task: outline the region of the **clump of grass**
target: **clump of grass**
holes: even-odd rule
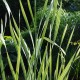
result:
[[[12,76],[14,80],[18,80],[20,76],[19,77],[20,71],[20,67],[22,68],[22,72],[24,76],[24,80],[57,80],[68,80],[69,78],[70,72],[74,63],[80,56],[79,57],[80,50],[79,46],[78,46],[76,51],[75,51],[70,59],[66,65],[66,60],[65,55],[66,57],[67,51],[68,49],[74,32],[75,26],[74,27],[70,35],[70,39],[69,37],[67,45],[65,49],[65,51],[62,47],[63,42],[65,35],[66,34],[68,25],[65,26],[61,39],[60,44],[59,46],[56,42],[57,36],[57,35],[59,31],[60,27],[59,28],[60,22],[60,20],[62,8],[62,3],[61,1],[60,6],[61,7],[57,8],[58,4],[58,0],[51,1],[50,6],[50,10],[43,23],[42,21],[44,18],[46,7],[47,9],[48,0],[45,0],[45,1],[42,12],[41,17],[40,24],[38,26],[39,27],[38,30],[35,30],[35,39],[34,38],[32,34],[30,25],[29,23],[21,0],[19,0],[20,6],[20,10],[24,19],[24,20],[26,24],[27,29],[28,29],[31,41],[32,47],[33,48],[31,52],[31,48],[28,47],[28,43],[24,40],[22,35],[21,34],[20,29],[20,25],[18,26],[14,17],[7,2],[4,0],[3,1],[7,9],[9,16],[9,20],[10,20],[9,24],[10,28],[11,36],[13,40],[16,50],[17,54],[16,69],[16,70],[14,69],[8,52],[7,53],[7,49],[4,38],[0,38],[0,44],[3,44],[5,46],[6,50],[7,58],[9,66]],[[34,14],[35,12],[34,16],[31,7],[30,0],[27,0],[28,6],[32,20],[35,29],[36,29],[37,25],[36,18],[36,0],[34,5],[35,7],[34,12],[35,10]],[[1,63],[0,66],[2,73],[1,71],[2,79],[5,80],[6,80],[4,66],[3,60],[2,60],[1,56],[2,52],[0,55],[0,59]],[[55,54],[57,55],[56,68],[54,67],[53,66],[53,59],[54,59],[52,55],[54,54],[53,52],[55,45],[58,49],[58,52]],[[24,54],[26,59],[26,62],[28,66],[26,69],[22,54]],[[49,29],[48,35],[46,38],[47,29]],[[50,17],[52,14],[52,18],[50,21]],[[44,45],[44,40],[45,42],[46,40],[46,45]],[[41,26],[42,30],[40,32],[40,28]],[[12,21],[10,17],[10,15],[12,17]],[[27,35],[26,38],[28,39]],[[43,47],[44,46],[44,49],[42,49]],[[14,25],[11,24],[13,23]],[[53,35],[54,32],[54,37]],[[54,70],[52,69],[54,68]]]

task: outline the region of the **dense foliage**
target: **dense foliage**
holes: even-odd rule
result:
[[[1,19],[1,24],[0,43],[0,70],[1,68],[0,78],[4,80],[10,80],[8,79],[15,80],[20,80],[18,79],[25,80],[76,80],[74,79],[78,80],[80,76],[79,77],[80,67],[79,59],[80,57],[80,45],[79,41],[75,41],[77,42],[77,44],[73,44],[75,40],[80,38],[79,34],[80,26],[79,28],[80,16],[80,11],[79,11],[75,9],[74,10],[72,4],[74,4],[75,0],[72,0],[73,2],[70,0],[63,0],[63,5],[60,0],[58,4],[58,0],[50,0],[42,0],[43,4],[39,1],[37,5],[36,2],[36,0],[35,1],[30,3],[30,0],[27,0],[27,3],[21,1],[23,1],[24,0],[19,0],[18,4],[17,12],[15,13],[14,9],[16,9],[15,5],[12,5],[11,4],[13,3],[16,4],[16,2],[13,2],[13,0],[11,3],[7,2],[10,0],[3,0],[5,7],[5,12],[6,10],[8,15],[5,15],[5,20],[4,22],[4,19]],[[10,30],[9,36],[4,36],[6,35],[5,32],[8,28],[8,30]],[[22,27],[24,26],[25,31],[22,32]],[[5,26],[6,28],[6,24],[8,26],[7,29],[6,29],[2,27]],[[67,9],[65,5],[67,5],[69,4],[69,5]],[[10,73],[7,74],[8,68],[9,70]],[[75,6],[78,6],[79,1]],[[9,7],[9,4],[11,5],[12,7]],[[19,16],[16,18],[17,14]],[[38,5],[38,4],[40,4],[42,5]],[[9,20],[9,21],[6,20],[10,19]],[[73,11],[75,10],[76,12]],[[8,19],[6,19],[7,18],[8,16]],[[27,12],[28,10],[28,14]],[[76,35],[77,34],[77,38]],[[2,49],[3,47],[3,51]]]

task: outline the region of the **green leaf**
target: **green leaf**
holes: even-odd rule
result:
[[[67,65],[60,76],[59,75],[58,80],[64,80],[64,79],[68,74],[68,73],[71,69],[72,64],[75,56],[75,53],[71,58]]]
[[[57,44],[53,41],[46,37],[42,38],[47,41],[53,45],[57,46],[62,52],[65,56],[66,54],[66,52]]]
[[[26,24],[27,28],[28,28],[31,39],[33,46],[34,49],[34,43],[33,38],[30,27],[26,14],[22,4],[21,0],[19,0],[21,11]]]
[[[67,51],[69,46],[73,35],[75,29],[75,25],[70,35],[66,48],[66,53]]]
[[[15,80],[16,80],[16,77],[14,69],[11,61],[9,56],[8,52],[6,52],[7,56],[8,62],[12,75],[14,79]]]
[[[17,53],[17,58],[16,71],[16,80],[18,80],[19,76],[19,70],[20,66],[21,54],[21,40],[20,33],[20,29],[19,31],[19,35],[18,33],[19,37],[18,40]]]
[[[59,52],[58,55],[57,60],[56,67],[54,75],[54,79],[57,80],[57,79],[59,75],[58,73],[59,69],[59,61],[60,63],[59,56]]]
[[[67,30],[68,24],[65,26],[65,28],[63,32],[60,44],[60,47],[62,45],[65,35]]]
[[[58,33],[60,23],[60,19],[62,10],[61,6],[63,5],[60,5],[60,7],[57,13],[56,19],[56,23],[54,33],[54,40],[52,41],[55,41]]]
[[[0,66],[2,78],[4,80],[6,80],[5,72],[4,68],[5,70],[4,65],[1,53],[1,47],[0,49]]]
[[[38,74],[37,80],[40,80],[41,78],[41,74],[43,73],[43,66],[45,61],[47,50],[47,45],[43,56],[43,57],[40,67]],[[44,75],[45,74],[42,75],[43,77]]]
[[[34,24],[34,18],[31,6],[30,1],[31,0],[27,0],[27,2],[30,14],[33,21]]]

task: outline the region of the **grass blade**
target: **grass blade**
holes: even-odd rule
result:
[[[42,80],[45,80],[47,75],[48,75],[48,70],[50,63],[50,55],[47,61],[46,66],[44,72],[44,74]]]
[[[31,31],[29,23],[25,12],[22,4],[21,0],[19,0],[21,11],[24,19],[27,27],[29,31],[30,36],[32,41],[33,47],[34,49],[34,43]]]
[[[29,10],[33,23],[34,23],[34,18],[31,6],[30,1],[31,0],[27,0],[27,2]]]
[[[10,59],[8,52],[6,52],[7,56],[8,62],[12,75],[14,79],[15,80],[16,80],[15,72]]]
[[[46,37],[43,38],[43,39],[49,42],[49,43],[58,47],[65,56],[66,54],[66,52],[57,44],[53,41]]]
[[[4,80],[6,80],[6,78],[4,69],[4,65],[1,53],[1,47],[0,49],[0,65],[2,78]]]
[[[53,41],[55,41],[58,33],[60,22],[61,13],[62,11],[61,12],[62,8],[61,10],[62,5],[63,4],[61,4],[59,9],[57,13],[56,19],[56,23],[54,33],[54,37]]]
[[[68,24],[65,26],[65,28],[63,32],[60,44],[60,47],[62,45],[65,35],[67,30]]]
[[[17,46],[17,41],[15,36],[14,33],[11,21],[10,24],[10,29],[11,35],[13,39],[15,47]]]
[[[68,71],[72,70],[71,69],[72,64],[75,56],[75,53],[70,60],[65,68],[62,73],[58,78],[58,80],[64,80],[65,76],[68,75]]]
[[[25,80],[27,80],[27,74],[26,70],[22,57],[21,58],[21,65],[23,72]]]
[[[40,80],[41,78],[41,73],[43,73],[43,67],[46,56],[47,50],[47,45],[43,56],[43,57],[40,67],[38,74],[37,80]]]
[[[54,79],[57,80],[57,79],[59,75],[58,76],[59,66],[59,61],[60,63],[59,58],[59,52],[58,55],[57,60],[56,67],[54,75]]]
[[[8,12],[10,18],[11,11],[9,6],[6,0],[3,0],[4,3]]]
[[[16,80],[18,80],[19,74],[20,61],[21,55],[21,41],[20,34],[19,35],[18,41],[17,52],[17,58],[16,71]],[[20,32],[20,30],[18,31]]]
[[[75,25],[74,27],[69,38],[66,48],[66,53],[67,51],[67,50],[71,41],[75,28]]]

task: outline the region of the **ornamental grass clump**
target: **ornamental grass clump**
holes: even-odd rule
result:
[[[68,62],[66,64],[66,58],[65,58],[67,54],[70,43],[75,29],[75,25],[73,28],[69,37],[67,44],[63,50],[62,46],[63,42],[66,34],[67,34],[68,24],[65,26],[63,32],[62,30],[62,35],[60,41],[60,45],[56,43],[57,36],[60,28],[59,25],[60,25],[60,21],[62,9],[62,1],[59,5],[58,2],[58,0],[51,0],[50,7],[48,15],[44,19],[45,15],[45,12],[48,6],[48,1],[50,0],[45,0],[45,1],[42,12],[40,22],[38,25],[37,22],[36,17],[37,19],[36,10],[36,0],[34,2],[34,15],[33,13],[30,2],[30,0],[27,0],[27,2],[29,10],[33,25],[34,30],[35,29],[34,33],[35,37],[33,35],[31,29],[31,27],[28,20],[26,13],[22,4],[22,0],[19,0],[20,7],[19,18],[19,25],[17,24],[15,19],[8,4],[6,0],[3,0],[4,3],[8,12],[9,18],[9,26],[12,39],[13,40],[16,51],[17,58],[16,61],[16,68],[14,68],[11,60],[9,52],[7,50],[6,44],[4,38],[5,34],[4,36],[1,32],[0,37],[0,62],[1,76],[2,80],[9,80],[6,78],[7,74],[5,71],[4,65],[2,57],[1,48],[2,45],[4,45],[6,50],[7,59],[10,71],[11,71],[11,78],[14,80],[20,80],[20,74],[22,73],[23,75],[22,80],[69,80],[69,78],[70,72],[72,68],[74,63],[80,56],[79,57],[80,50],[79,45],[76,50],[73,54]],[[26,24],[26,27],[28,31],[30,37],[30,42],[29,42],[32,46],[33,47],[29,47],[28,44],[23,37],[22,33],[21,35],[20,22],[20,15],[21,13],[23,17]],[[53,59],[54,60],[53,56],[55,56],[53,52],[55,48],[56,46],[58,50],[56,54],[57,55],[56,64],[53,63]],[[26,61],[24,61],[24,59],[23,54],[25,57]],[[29,39],[29,37],[26,36],[26,39]],[[25,64],[29,65],[26,68]],[[21,69],[23,71],[20,73]],[[52,18],[49,17],[52,16]],[[2,26],[1,28],[3,28]],[[54,66],[55,64],[55,68]],[[47,34],[49,35],[46,35]]]

